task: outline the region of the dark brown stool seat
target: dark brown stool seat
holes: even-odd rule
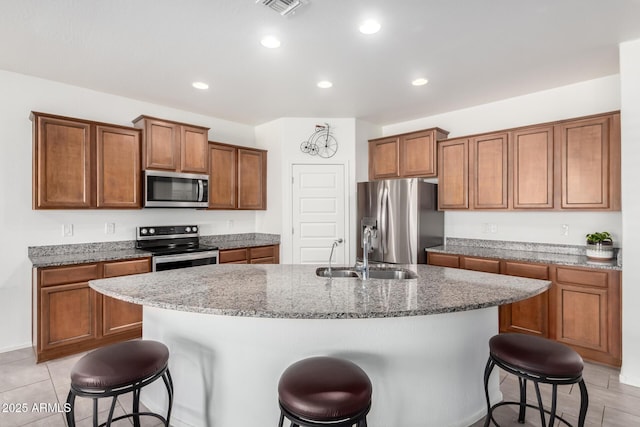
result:
[[[558,385],[579,383],[581,395],[581,403],[578,426],[584,426],[588,404],[588,395],[582,374],[584,365],[581,356],[571,348],[561,343],[540,337],[529,335],[513,333],[506,333],[493,336],[489,342],[490,355],[485,369],[484,380],[485,393],[488,411],[485,423],[485,427],[489,426],[490,422],[498,426],[492,414],[493,410],[501,405],[515,404],[520,407],[518,421],[523,424],[525,420],[525,412],[527,407],[534,408],[539,410],[543,427],[547,426],[545,414],[550,414],[549,426],[553,426],[556,419],[561,422],[570,426],[568,422],[556,414],[557,392]],[[507,372],[518,376],[520,393],[520,402],[499,402],[491,407],[488,391],[489,378],[493,369],[496,365]],[[539,383],[552,384],[552,403],[550,411],[544,409],[539,388]],[[526,403],[526,384],[527,380],[533,381],[537,397],[538,406],[531,405]]]
[[[291,425],[295,427],[299,426],[312,427],[331,425],[337,427],[352,426],[367,427],[366,417],[371,405],[372,385],[366,373],[358,366],[350,361],[331,357],[312,357],[297,362],[288,367],[281,376],[278,387],[279,400],[281,411],[279,426],[282,427],[285,417],[291,421]]]
[[[71,371],[71,385],[67,400],[70,409],[67,413],[67,422],[70,427],[75,426],[74,406],[76,396],[93,398],[93,425],[98,426],[98,398],[112,397],[112,402],[107,421],[100,426],[110,426],[112,422],[125,418],[132,417],[136,427],[140,425],[139,416],[152,416],[159,419],[168,427],[173,399],[173,384],[168,367],[169,351],[165,345],[159,342],[148,340],[138,340],[119,343],[100,348],[85,355],[75,364]],[[163,378],[169,397],[169,406],[166,417],[150,412],[140,412],[139,407],[140,392],[143,387],[160,378]],[[133,408],[131,413],[113,419],[116,400],[118,396],[133,391]]]

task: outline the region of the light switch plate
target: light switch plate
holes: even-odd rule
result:
[[[107,223],[105,223],[105,234],[115,234],[115,223],[109,222]]]

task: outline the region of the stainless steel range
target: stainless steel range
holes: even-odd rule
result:
[[[217,247],[199,245],[199,227],[194,225],[183,225],[179,226],[150,226],[136,227],[136,248],[147,251],[152,252],[152,271],[160,271],[219,263],[219,252]]]

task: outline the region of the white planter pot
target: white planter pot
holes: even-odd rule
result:
[[[608,260],[613,258],[614,252],[612,243],[588,243],[586,246],[586,256],[591,259],[602,260]]]

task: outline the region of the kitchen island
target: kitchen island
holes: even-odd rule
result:
[[[214,265],[91,281],[90,286],[103,294],[144,306],[143,337],[165,342],[171,350],[170,365],[176,389],[171,425],[258,427],[276,425],[278,419],[277,382],[282,371],[293,362],[313,355],[329,355],[349,359],[361,366],[371,378],[374,390],[369,427],[385,427],[395,425],[414,427],[429,425],[466,427],[485,413],[482,376],[488,353],[488,339],[498,331],[498,305],[521,300],[545,291],[551,282],[423,265],[403,266],[417,273],[418,279],[400,280],[362,280],[355,278],[322,278],[315,275],[316,265]],[[159,385],[141,393],[143,402],[153,410],[161,410],[165,404],[164,389]],[[497,376],[490,383],[492,400],[500,399]]]

